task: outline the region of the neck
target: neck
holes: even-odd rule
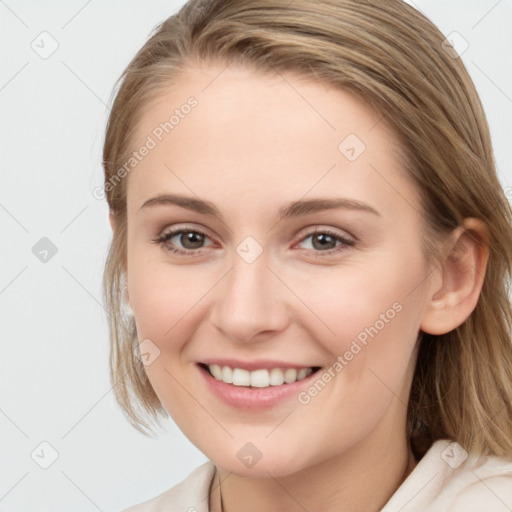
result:
[[[399,445],[389,442],[374,446],[369,445],[357,446],[342,454],[287,476],[277,478],[273,477],[253,479],[236,475],[218,468],[212,490],[210,512],[235,512],[241,510],[245,512],[257,512],[263,510],[267,512],[301,512],[307,510],[341,511],[345,512],[380,511],[417,464],[405,437]]]

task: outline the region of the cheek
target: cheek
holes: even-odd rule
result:
[[[360,418],[374,416],[375,418],[385,410],[395,392],[406,404],[408,391],[406,373],[411,371],[414,365],[411,359],[415,346],[420,323],[423,299],[419,285],[424,276],[422,258],[414,259],[411,250],[406,257],[402,254],[381,254],[370,264],[353,265],[349,268],[338,269],[338,275],[333,271],[330,278],[311,280],[308,306],[319,315],[322,321],[309,322],[312,327],[310,334],[330,355],[332,363],[329,370],[333,376],[328,385],[330,389],[328,393],[333,407],[339,408],[344,403],[347,413],[356,411]],[[315,414],[322,416],[321,399],[314,404]],[[305,396],[304,401],[309,400],[310,396]]]
[[[307,297],[306,303],[316,315],[315,325],[316,338],[326,340],[330,348],[329,352],[339,354],[348,349],[353,340],[359,340],[362,345],[377,336],[386,337],[386,333],[397,333],[411,322],[411,316],[416,319],[419,303],[414,301],[414,294],[410,293],[418,283],[420,271],[410,259],[407,264],[389,255],[386,262],[383,257],[378,264],[361,263],[343,267],[332,268],[329,272],[304,282],[301,290],[297,290],[297,295]]]
[[[394,399],[398,398],[398,409],[402,410],[400,402],[406,403],[409,390],[408,376],[414,366],[413,354],[420,322],[421,306],[421,297],[411,292],[418,284],[421,264],[420,259],[415,263],[410,260],[408,267],[390,257],[390,261],[380,258],[382,266],[374,265],[354,266],[342,269],[338,276],[331,274],[330,280],[316,279],[311,281],[308,304],[318,315],[322,321],[315,318],[309,322],[311,339],[322,345],[331,358],[332,363],[323,373],[326,385],[317,385],[316,381],[298,398],[303,407],[299,410],[305,422],[312,419],[319,424],[330,424],[330,429],[342,438],[350,439],[354,434],[371,428],[384,416]]]
[[[128,245],[128,287],[131,306],[136,316],[139,338],[150,338],[160,345],[167,337],[176,338],[170,335],[180,326],[184,318],[194,314],[197,307],[218,278],[204,267],[189,265],[180,265],[172,264],[166,260],[167,256],[164,249],[156,249],[152,245],[150,250]]]

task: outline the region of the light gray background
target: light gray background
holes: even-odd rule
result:
[[[101,152],[108,105],[115,80],[155,26],[179,8],[184,1],[99,1],[38,2],[0,0],[0,134],[1,146],[0,227],[1,231],[0,308],[2,332],[0,363],[0,509],[6,512],[73,512],[117,511],[152,497],[180,481],[206,459],[170,421],[167,434],[150,440],[129,426],[114,401],[108,376],[108,345],[106,315],[102,306],[101,278],[110,235],[106,202],[95,199],[91,191],[102,184]],[[500,178],[504,187],[512,186],[512,78],[510,60],[512,45],[512,0],[416,0],[410,3],[421,9],[447,35],[456,30],[470,45],[462,56],[482,98],[490,124]],[[45,30],[59,43],[56,51],[44,60],[31,46]],[[44,263],[33,254],[33,247],[45,236],[57,247],[57,253]],[[31,458],[50,461],[51,449],[39,444],[46,440],[58,453],[57,461],[44,470]],[[45,39],[44,47],[48,50],[52,41]]]

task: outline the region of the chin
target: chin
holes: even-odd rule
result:
[[[304,461],[300,462],[286,457],[284,452],[276,449],[269,455],[259,452],[254,448],[249,445],[245,445],[237,454],[234,458],[229,454],[216,454],[210,459],[217,467],[241,477],[250,478],[267,478],[271,475],[273,477],[284,477],[296,473],[308,466]]]

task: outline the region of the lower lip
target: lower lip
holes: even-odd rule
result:
[[[301,380],[293,383],[276,386],[271,386],[263,388],[244,386],[236,386],[231,384],[227,384],[214,378],[205,367],[198,366],[199,370],[206,382],[211,392],[221,400],[231,406],[241,409],[252,411],[258,411],[276,406],[292,396],[296,396],[304,387],[308,386],[311,380],[315,377],[318,371],[313,373]]]

